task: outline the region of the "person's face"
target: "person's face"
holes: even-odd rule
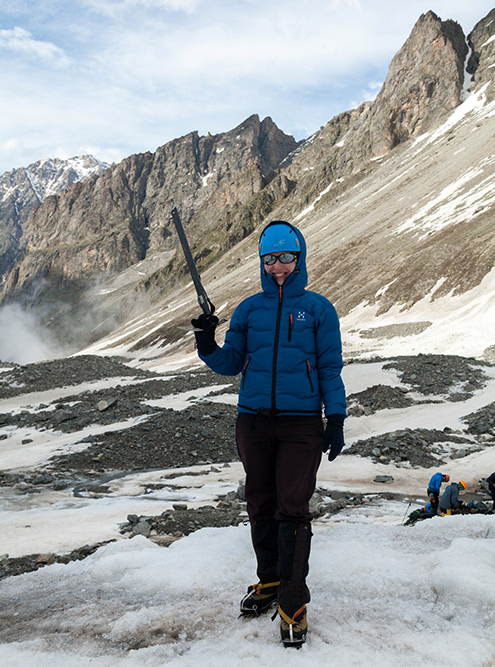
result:
[[[283,285],[288,276],[293,272],[296,266],[296,261],[291,262],[287,264],[283,264],[278,260],[272,265],[264,265],[265,270],[268,274],[273,276],[279,285]],[[281,252],[272,252],[271,255],[278,257],[283,253]]]

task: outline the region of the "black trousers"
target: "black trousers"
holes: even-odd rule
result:
[[[433,517],[437,515],[439,503],[439,493],[428,488],[427,492],[429,497],[431,507],[430,508],[429,517]]]
[[[321,461],[323,438],[323,424],[321,416],[310,416],[272,417],[240,413],[237,420],[236,435],[238,451],[246,473],[246,491],[247,509],[251,524],[252,541],[257,560],[257,573],[262,583],[281,580],[277,600],[285,612],[292,615],[311,598],[305,581],[308,573],[311,535],[309,502],[316,486],[316,474]]]

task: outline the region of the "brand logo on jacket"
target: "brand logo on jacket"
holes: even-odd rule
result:
[[[295,320],[303,322],[306,321],[306,315],[305,311],[299,311]]]

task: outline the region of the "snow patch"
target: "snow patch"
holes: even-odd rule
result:
[[[304,217],[313,210],[316,204],[324,195],[328,193],[333,185],[332,181],[316,198],[310,205],[310,206],[305,209],[297,215],[294,219],[294,221],[297,221]]]

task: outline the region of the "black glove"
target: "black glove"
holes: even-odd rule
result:
[[[323,446],[323,452],[326,452],[330,448],[328,456],[329,461],[333,461],[340,453],[344,446],[344,440],[343,425],[345,417],[343,414],[332,414],[327,417],[327,425],[324,433]]]
[[[218,317],[211,315],[208,317],[203,313],[196,319],[191,320],[191,323],[195,329],[201,329],[201,331],[195,331],[196,344],[199,352],[203,357],[213,353],[217,347],[215,340],[215,330],[219,321]]]

